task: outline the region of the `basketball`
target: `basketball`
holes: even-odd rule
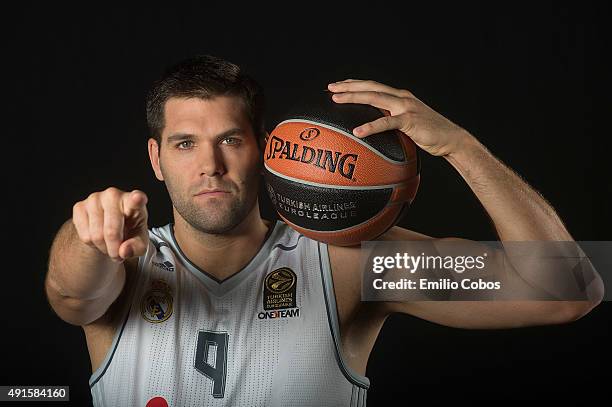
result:
[[[319,241],[341,246],[349,246],[378,237],[398,222],[406,213],[416,194],[420,180],[420,163],[416,146],[410,138],[397,130],[374,134],[361,139],[351,134],[354,128],[384,116],[382,111],[369,105],[355,104],[339,104],[332,101],[330,92],[319,92],[304,97],[286,113],[268,137],[264,154],[264,175],[268,194],[276,211],[282,220],[302,234]]]

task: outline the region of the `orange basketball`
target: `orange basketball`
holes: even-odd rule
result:
[[[360,139],[351,133],[354,128],[384,116],[381,111],[369,105],[353,104],[336,104],[328,91],[304,99],[287,114],[269,136],[264,154],[265,176],[268,194],[279,216],[289,225],[305,236],[331,244],[345,246],[358,244],[362,241],[373,240],[397,223],[415,197],[420,180],[420,164],[416,146],[409,137],[398,131],[387,131]]]

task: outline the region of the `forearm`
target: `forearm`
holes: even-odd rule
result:
[[[504,241],[573,241],[573,239],[552,207],[542,196],[525,182],[513,171],[492,155],[490,151],[471,135],[466,134],[465,141],[457,151],[445,156],[447,160],[459,173],[467,183],[492,219],[500,239]]]
[[[52,246],[49,261],[49,268],[46,281],[47,289],[53,290],[62,297],[67,297],[80,300],[92,300],[107,294],[109,290],[117,291],[117,285],[122,285],[125,279],[125,269],[123,265],[113,261],[106,255],[80,241],[71,219],[60,228]]]
[[[479,142],[469,134],[456,153],[450,154],[445,157],[461,175],[475,194],[491,218],[501,241],[531,241],[529,257],[525,251],[525,246],[520,244],[505,248],[508,259],[523,280],[538,288],[543,289],[557,298],[586,298],[592,303],[598,303],[603,297],[603,284],[601,278],[588,261],[584,259],[584,267],[576,268],[575,256],[583,255],[579,247],[570,243],[553,246],[548,242],[556,241],[573,242],[574,240],[553,208],[542,196],[525,182],[513,171],[496,158]],[[556,254],[558,259],[554,262],[542,257],[550,255],[552,249]],[[575,282],[577,278],[587,283],[583,287]],[[574,274],[581,272],[580,277]],[[575,306],[579,303],[571,303]]]

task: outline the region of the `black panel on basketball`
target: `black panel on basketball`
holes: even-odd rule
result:
[[[351,227],[372,218],[383,209],[389,201],[392,192],[392,188],[386,188],[366,190],[342,190],[342,194],[338,194],[338,189],[315,186],[299,183],[279,177],[265,169],[265,177],[268,184],[268,194],[277,212],[291,222],[305,228],[320,231],[335,231]],[[316,210],[313,205],[317,205]]]
[[[285,116],[290,119],[303,119],[331,126],[347,133],[351,134],[354,128],[380,118],[382,114],[380,110],[368,105],[360,105],[360,109],[355,109],[354,105],[346,104],[338,104],[331,99],[331,92],[323,92],[303,95],[300,99]],[[398,131],[386,131],[378,134],[371,135],[361,140],[375,149],[388,158],[397,161],[405,161],[405,153],[400,142]]]

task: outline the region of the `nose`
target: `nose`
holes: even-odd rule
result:
[[[222,175],[226,172],[223,157],[219,148],[213,145],[208,145],[201,149],[201,153],[198,159],[200,163],[200,176],[205,175],[211,177],[215,176]]]

